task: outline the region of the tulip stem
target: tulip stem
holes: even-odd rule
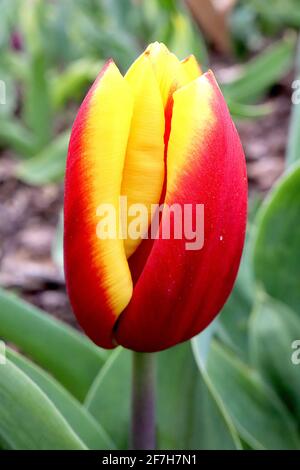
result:
[[[131,433],[131,445],[132,449],[139,449],[146,450],[155,449],[155,355],[152,353],[143,353],[133,352],[132,391],[132,410]]]

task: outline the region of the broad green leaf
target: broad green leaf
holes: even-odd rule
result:
[[[52,143],[45,147],[40,153],[29,159],[23,161],[19,164],[18,171],[18,177],[25,182],[32,185],[41,185],[62,180],[65,173],[65,169],[66,159],[70,134],[70,131],[66,131],[55,138]]]
[[[212,340],[217,334],[218,332],[219,316],[212,321],[209,326],[205,328],[202,332],[191,339],[192,350],[196,363],[201,371],[206,370],[208,358]]]
[[[4,443],[6,448],[18,450],[22,449],[29,450],[53,450],[57,449],[64,450],[82,450],[86,448],[83,443],[71,428],[53,404],[35,383],[17,367],[8,360],[5,365],[1,364],[0,383],[0,441]]]
[[[289,305],[293,310],[299,314],[300,296],[300,203],[300,164],[296,164],[290,170],[280,181],[272,191],[267,199],[261,207],[257,216],[257,232],[254,247],[254,266],[256,277],[263,285],[269,295]]]
[[[258,368],[262,375],[273,387],[300,423],[300,398],[299,394],[300,386],[300,366],[292,362],[292,359],[294,351],[292,347],[294,341],[300,339],[300,319],[293,311],[283,304],[261,293],[250,322],[250,350],[253,365]]]
[[[251,256],[253,233],[253,228],[249,223],[246,236],[246,240],[237,279],[232,292],[221,312],[218,318],[217,329],[218,335],[222,340],[242,357],[246,359],[248,355],[248,322],[253,304],[254,281],[252,269]]]
[[[296,424],[284,405],[273,391],[261,378],[258,374],[235,356],[227,351],[223,346],[213,340],[208,360],[207,373],[222,401],[224,406],[244,441],[251,447],[255,449],[300,449],[300,443],[296,428]]]
[[[106,352],[97,347],[80,333],[12,294],[0,289],[0,337],[14,344],[41,366],[47,370],[73,394],[78,400],[83,400],[95,377],[106,359]]]
[[[157,393],[158,413],[158,434],[159,448],[164,449],[235,449],[240,447],[238,437],[226,418],[212,389],[199,372],[192,353],[190,343],[187,342],[158,354],[158,389]]]
[[[192,355],[189,343],[185,343],[169,350],[156,354],[157,366],[157,425],[158,449],[199,449],[236,448],[237,442],[232,435],[214,397],[202,379],[198,371]],[[113,352],[92,386],[85,403],[88,409],[114,438],[119,448],[128,448],[128,432],[130,424],[131,353],[121,348]]]
[[[219,320],[217,327],[218,337],[237,353],[239,353],[243,358],[247,358],[248,354],[248,326],[249,316],[251,311],[252,299],[247,296],[242,281],[238,279],[232,292],[228,300],[220,313]]]
[[[289,72],[292,66],[295,49],[295,35],[289,35],[271,46],[249,62],[244,66],[239,77],[231,82],[222,84],[222,89],[227,99],[242,103],[246,103],[263,95],[273,85],[281,78]]]
[[[224,437],[230,438],[236,449],[241,449],[242,445],[241,441],[233,422],[216,391],[207,373],[207,364],[212,341],[216,333],[219,321],[217,317],[207,328],[191,340],[191,345],[195,361],[197,365],[202,378],[202,382],[206,385],[205,389],[210,395],[214,403],[214,415],[218,414],[218,425],[216,425],[216,418],[214,421],[214,430],[212,430],[218,437],[220,443],[218,448],[223,448],[224,444]]]
[[[103,426],[116,443],[118,449],[127,449],[129,444],[128,437],[130,426],[130,397],[131,375],[131,352],[120,347],[113,351],[102,368],[91,387],[87,395],[84,403],[87,409]]]
[[[113,443],[101,426],[87,411],[80,402],[77,401],[68,391],[46,372],[36,365],[10,348],[6,347],[6,357],[20,369],[42,390],[55,406],[84,444],[90,449],[111,449],[115,447]]]

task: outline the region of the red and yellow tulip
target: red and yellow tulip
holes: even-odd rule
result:
[[[219,312],[231,291],[237,272],[244,242],[247,200],[247,182],[244,156],[240,141],[221,92],[211,71],[203,74],[193,55],[180,62],[163,44],[154,43],[135,61],[123,77],[112,60],[106,63],[81,105],[72,129],[67,162],[65,190],[64,235],[65,269],[68,293],[75,315],[88,336],[97,344],[106,348],[112,348],[119,344],[137,351],[158,351],[190,338],[205,328]],[[198,250],[186,250],[185,239],[158,237],[154,240],[115,237],[110,239],[101,239],[95,234],[99,218],[97,210],[100,203],[111,203],[116,209],[118,220],[122,220],[118,203],[120,195],[127,196],[128,204],[142,203],[148,207],[156,203],[205,205],[204,246]],[[151,218],[146,220],[144,230],[149,230]]]

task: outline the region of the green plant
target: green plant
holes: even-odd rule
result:
[[[26,358],[7,346],[6,364],[1,366],[0,434],[2,447],[16,449],[52,449],[56,448],[123,449],[127,447],[130,388],[128,378],[131,366],[130,353],[120,347],[110,354],[94,346],[86,337],[9,293],[1,291],[0,300],[0,336],[26,354]],[[211,388],[198,372],[188,342],[158,355],[158,401],[159,405],[158,442],[159,448],[230,448],[240,448],[239,438],[228,416]],[[19,407],[14,407],[16,395]]]

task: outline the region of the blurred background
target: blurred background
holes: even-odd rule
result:
[[[0,0],[0,284],[3,292],[12,291],[31,304],[78,329],[66,296],[62,264],[62,213],[64,168],[70,129],[80,102],[106,59],[112,57],[123,72],[151,41],[162,41],[180,58],[193,53],[205,69],[212,68],[222,89],[239,132],[246,155],[249,181],[249,225],[247,245],[237,286],[218,323],[207,336],[214,337],[215,344],[211,360],[230,368],[226,376],[212,363],[211,372],[203,372],[215,386],[222,401],[228,405],[228,417],[236,428],[240,445],[246,448],[299,448],[300,400],[297,393],[300,389],[300,369],[290,367],[291,341],[300,337],[299,303],[300,299],[300,244],[299,211],[300,178],[296,161],[300,158],[300,113],[297,98],[300,74],[300,53],[297,47],[300,24],[300,0],[142,0]],[[1,312],[2,305],[0,300],[0,336],[22,348],[22,340],[18,342],[6,328]],[[182,447],[195,445],[195,441],[179,441],[176,437],[163,440],[164,445]],[[221,435],[219,443],[203,443],[203,447],[226,446],[226,439]],[[276,353],[287,358],[278,370],[274,365]],[[231,376],[231,385],[225,392],[217,387]],[[275,344],[274,351],[260,351],[261,344]],[[233,393],[240,407],[232,409],[230,398]],[[276,337],[288,339],[277,348]],[[202,348],[194,342],[194,351]],[[292,177],[290,168],[296,168]]]

